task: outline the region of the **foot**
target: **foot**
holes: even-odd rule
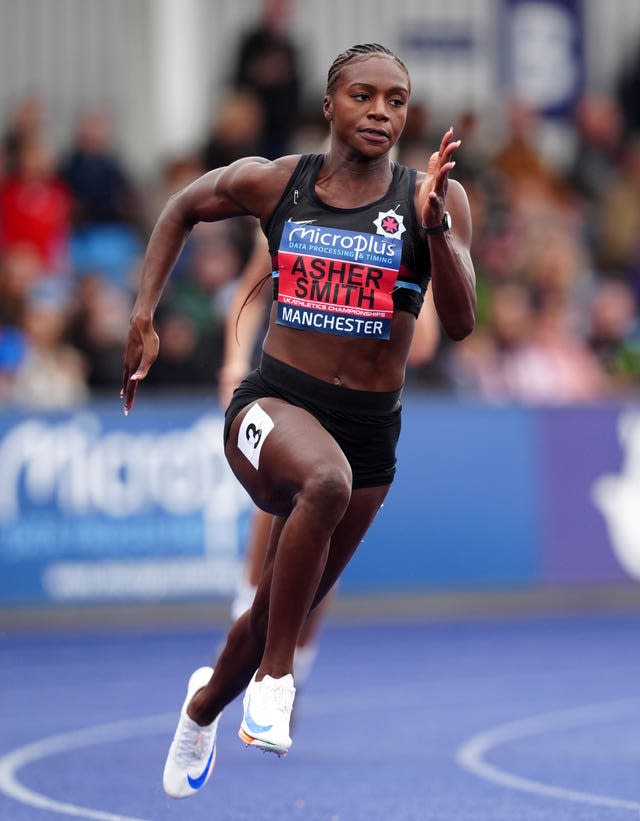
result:
[[[208,726],[200,726],[187,715],[187,708],[195,693],[207,684],[213,672],[212,667],[200,667],[192,674],[188,682],[187,695],[182,707],[178,724],[165,764],[163,776],[163,786],[166,794],[173,798],[184,798],[195,794],[207,783],[214,769],[216,757],[216,734],[220,715]]]
[[[267,674],[260,682],[255,682],[255,673],[243,698],[244,714],[238,736],[248,745],[283,756],[287,753],[292,743],[289,733],[289,727],[295,692],[292,674],[290,674],[276,680]]]

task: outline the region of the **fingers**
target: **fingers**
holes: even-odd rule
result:
[[[453,163],[454,166],[456,162],[451,159],[454,153],[460,146],[462,141],[460,139],[456,140],[453,140],[454,129],[452,125],[444,134],[441,141],[438,154],[442,165]]]
[[[124,411],[126,416],[134,404],[138,383],[146,377],[158,354],[159,346],[159,338],[151,326],[143,335],[133,324],[130,330],[124,359],[125,365],[123,377],[123,384],[119,395],[124,401]]]
[[[133,374],[129,376],[130,370],[125,368],[125,375],[122,389],[119,396],[124,400],[124,412],[126,416],[133,407],[136,393],[139,382],[145,379],[154,360],[154,357],[143,357],[143,359]]]
[[[123,409],[126,416],[132,408],[134,404],[138,381],[132,378],[128,380],[126,385],[121,392],[121,397],[124,401]]]
[[[433,155],[429,165],[434,177],[434,190],[441,196],[445,194],[448,175],[455,166],[456,162],[453,158],[454,152],[461,146],[461,139],[453,140],[454,129],[452,125],[443,135],[437,154]]]
[[[449,145],[450,145],[453,138],[454,131],[454,127],[450,125],[450,128],[443,134],[440,145],[439,150],[439,154],[442,156]]]

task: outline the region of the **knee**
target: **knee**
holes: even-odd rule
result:
[[[351,472],[348,465],[344,468],[338,468],[331,466],[319,466],[305,482],[298,496],[296,503],[307,502],[317,514],[322,521],[340,521],[350,501],[352,489],[351,485],[352,479]]]

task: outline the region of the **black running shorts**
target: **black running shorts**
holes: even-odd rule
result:
[[[337,386],[315,378],[263,353],[259,368],[249,373],[235,391],[225,414],[224,441],[226,445],[232,421],[244,407],[263,397],[274,397],[308,410],[334,438],[343,451],[351,467],[353,476],[353,489],[392,484],[396,468],[396,449],[401,427],[401,391],[381,392],[360,391]]]

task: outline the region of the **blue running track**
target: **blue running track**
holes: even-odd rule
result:
[[[5,635],[0,643],[0,820],[15,821],[80,818],[108,821],[256,821],[287,818],[308,821],[620,821],[640,818],[640,615],[610,615],[447,622],[331,623],[325,630],[313,676],[299,696],[291,752],[283,760],[244,747],[237,737],[241,703],[231,704],[222,718],[216,771],[202,793],[182,802],[166,798],[161,788],[161,771],[191,670],[211,660],[222,630],[191,629]]]

